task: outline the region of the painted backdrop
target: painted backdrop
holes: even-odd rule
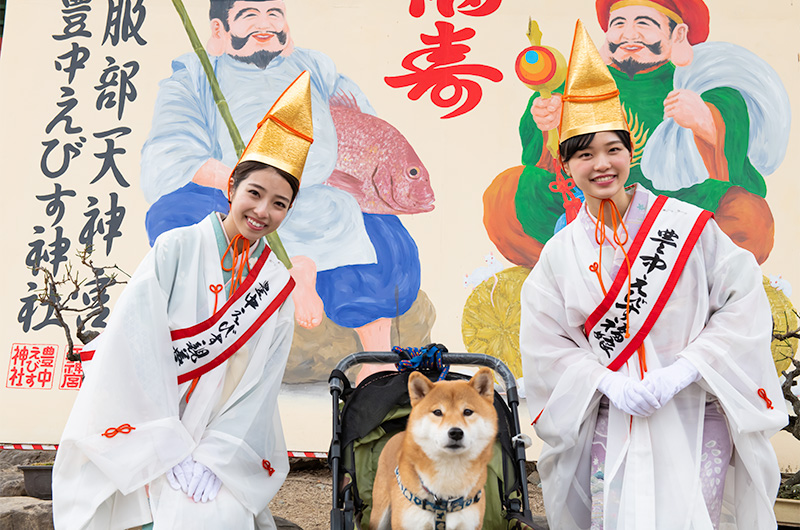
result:
[[[324,381],[336,361],[350,351],[443,342],[452,350],[492,351],[514,365],[519,283],[567,212],[573,191],[549,188],[556,177],[545,145],[549,124],[531,113],[539,96],[517,78],[517,57],[530,46],[528,18],[538,21],[544,45],[567,52],[576,17],[582,17],[597,44],[620,42],[590,0],[546,1],[356,0],[288,0],[281,16],[262,8],[279,2],[235,2],[233,8],[254,7],[233,20],[209,12],[209,0],[185,0],[187,12],[210,59],[240,137],[246,141],[284,83],[305,67],[314,74],[315,145],[298,203],[281,234],[299,277],[297,329],[281,406],[292,450],[326,450],[329,437],[329,399]],[[80,365],[65,359],[66,341],[48,309],[36,302],[44,273],[30,270],[37,264],[61,277],[86,243],[94,246],[93,261],[132,273],[160,231],[226,205],[219,184],[235,161],[235,135],[220,114],[176,10],[168,0],[9,1],[0,58],[0,158],[8,187],[3,199],[6,288],[0,330],[0,396],[7,405],[0,413],[0,443],[56,443],[80,382]],[[664,66],[675,86],[698,95],[710,112],[715,134],[699,142],[676,117],[668,131],[653,88],[657,71],[622,75],[623,98],[637,128],[637,179],[662,191],[694,200],[729,220],[733,238],[755,251],[765,271],[789,285],[800,285],[791,242],[799,238],[795,204],[799,186],[790,169],[798,164],[798,132],[791,128],[800,86],[797,54],[800,7],[780,4],[751,16],[754,7],[740,0],[707,0],[708,19],[688,17],[685,38],[693,58],[669,56]],[[654,174],[647,167],[664,167],[647,153],[656,140],[691,148],[695,182],[677,179],[679,171]],[[703,67],[702,59],[737,55],[733,73],[747,78],[708,86],[722,75]],[[270,41],[270,54],[255,53],[258,41]],[[103,312],[90,322],[101,328],[109,313]],[[84,291],[97,288],[87,276]],[[110,289],[110,309],[118,290]]]

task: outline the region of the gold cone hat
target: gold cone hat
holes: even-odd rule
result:
[[[619,98],[619,91],[614,80],[582,23],[579,19],[576,26],[574,39],[570,57],[563,99],[559,141],[562,142],[572,137],[588,133],[611,130],[629,130]]]
[[[300,180],[308,152],[313,140],[313,130],[311,104],[310,73],[305,70],[292,82],[275,102],[259,125],[238,163],[246,161],[258,161],[286,171]]]

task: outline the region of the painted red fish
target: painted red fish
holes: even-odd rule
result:
[[[434,194],[430,184],[429,173],[414,150],[406,139],[394,126],[379,118],[361,111],[353,98],[337,96],[331,100],[330,110],[338,137],[338,157],[335,170],[327,180],[327,184],[346,191],[355,197],[363,212],[377,214],[411,214],[433,211]]]

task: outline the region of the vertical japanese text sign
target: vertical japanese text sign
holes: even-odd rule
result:
[[[88,246],[108,257],[117,238],[121,237],[126,208],[121,204],[119,191],[131,185],[118,166],[119,158],[126,154],[125,139],[132,131],[125,123],[127,104],[136,100],[135,78],[140,69],[135,50],[148,44],[141,32],[147,13],[142,0],[61,0],[59,8],[62,24],[59,31],[50,36],[58,48],[52,67],[63,76],[61,84],[53,87],[53,108],[50,121],[43,126],[39,165],[41,177],[52,184],[52,191],[35,196],[43,208],[42,223],[34,224],[24,263],[32,271],[26,294],[21,297],[17,320],[24,334],[58,324],[51,306],[39,302],[39,295],[56,296],[42,291],[42,278],[48,274],[57,279],[65,272],[66,263],[78,251]],[[22,388],[20,381],[48,379],[42,370],[49,369],[51,377],[55,369],[46,358],[41,362],[30,362],[33,347],[42,354],[54,347],[53,358],[57,358],[57,345],[14,344],[9,369],[5,386]],[[91,280],[84,284],[82,293],[74,292],[69,299],[86,302],[99,287]],[[66,359],[59,388],[77,388],[74,367],[67,369]],[[76,109],[82,109],[93,105],[91,131],[75,117]],[[82,211],[83,221],[74,224],[82,228],[70,230],[61,221],[74,210]],[[71,169],[72,161],[90,156],[96,159],[90,172]],[[104,327],[108,309],[91,320],[92,327]],[[89,28],[104,27],[101,35]],[[52,388],[51,382],[35,388]],[[74,323],[66,322],[73,330]]]

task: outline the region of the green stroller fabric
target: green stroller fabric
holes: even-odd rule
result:
[[[355,502],[356,521],[360,521],[360,529],[367,530],[372,506],[372,487],[377,468],[379,455],[387,441],[395,434],[403,430],[411,408],[407,392],[409,373],[381,372],[368,378],[346,398],[342,411],[342,458],[344,482],[343,489],[351,488]],[[495,393],[495,407],[498,412],[498,435],[485,486],[486,509],[483,528],[488,529],[512,528],[509,518],[509,506],[518,506],[520,512],[522,503],[520,488],[526,486],[526,477],[516,477],[511,440],[513,430],[509,411],[503,399]],[[450,374],[447,379],[466,378],[459,374]],[[424,373],[433,379],[439,374]]]

